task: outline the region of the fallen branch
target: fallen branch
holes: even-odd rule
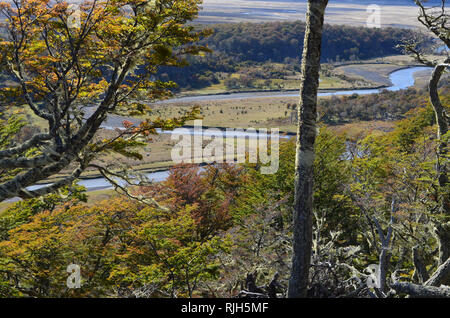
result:
[[[243,290],[238,294],[237,298],[268,298],[268,296],[264,294],[258,293],[254,293]]]
[[[444,286],[439,287],[431,286],[418,285],[410,283],[400,282],[395,282],[391,286],[397,293],[401,293],[410,295],[415,297],[426,298],[450,298],[450,287]]]
[[[430,278],[426,281],[424,285],[427,286],[433,286],[438,287],[444,283],[446,281],[447,281],[450,275],[450,258],[440,266],[438,268],[434,273],[431,278]]]

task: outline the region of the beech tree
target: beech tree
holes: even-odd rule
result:
[[[448,175],[448,163],[449,159],[448,146],[449,136],[449,120],[448,109],[441,100],[439,93],[439,83],[443,76],[450,66],[450,58],[448,54],[439,60],[430,60],[418,50],[416,42],[412,41],[405,45],[406,51],[412,53],[418,62],[434,68],[428,84],[430,102],[433,108],[437,127],[436,174],[437,186],[436,204],[431,208],[432,221],[439,248],[438,267],[429,279],[424,279],[422,286],[398,281],[394,278],[392,288],[398,292],[423,297],[449,297],[448,287],[438,288],[442,285],[450,285],[450,187]],[[445,0],[441,0],[441,6],[427,6],[426,1],[414,0],[419,8],[418,20],[424,26],[445,46],[450,47],[450,35],[449,16],[446,11]],[[430,277],[425,268],[423,276]],[[422,267],[415,264],[418,270]],[[419,251],[413,251],[416,255]]]
[[[97,169],[104,175],[110,174],[108,169],[92,164],[92,160],[105,152],[114,152],[137,158],[141,156],[132,148],[143,144],[140,138],[156,132],[155,128],[170,129],[197,115],[196,109],[177,119],[145,121],[138,127],[129,125],[114,138],[94,142],[94,137],[108,115],[117,113],[130,115],[149,111],[147,104],[135,101],[144,97],[150,102],[169,94],[169,89],[175,83],[155,81],[153,76],[160,66],[181,66],[186,63],[182,55],[199,53],[207,49],[193,44],[208,31],[197,32],[185,23],[197,17],[200,0],[89,0],[73,5],[61,0],[52,1],[14,0],[0,4],[1,24],[0,60],[1,70],[14,84],[0,88],[1,112],[7,114],[13,111],[28,108],[47,125],[46,131],[35,134],[23,143],[11,142],[0,150],[0,165],[2,174],[10,173],[7,179],[0,179],[0,202],[11,197],[31,198],[53,192],[63,186],[70,185],[89,167]],[[31,192],[26,188],[63,171],[67,176],[53,184]]]
[[[298,125],[296,151],[295,191],[294,204],[294,224],[292,270],[289,285],[288,296],[292,298],[305,297],[307,293],[312,245],[313,186],[314,147],[317,131],[316,121],[317,117],[317,97],[319,82],[322,34],[325,10],[329,0],[309,0],[306,17],[306,26],[302,64],[302,75],[300,93],[300,107],[298,107]]]
[[[438,85],[443,75],[450,66],[450,57],[448,56],[440,61],[428,61],[419,55],[415,55],[419,61],[434,68],[428,85],[430,100],[434,110],[437,126],[437,134],[438,142],[436,172],[439,186],[441,191],[438,200],[437,212],[448,218],[450,215],[450,210],[448,168],[448,158],[449,120],[448,109],[445,109],[441,101],[438,90]],[[418,20],[444,44],[450,48],[450,27],[448,22],[450,17],[446,12],[445,4],[445,0],[442,0],[442,6],[437,10],[434,8],[426,8],[423,1],[415,0],[420,10]],[[450,257],[450,223],[447,221],[436,225],[436,231],[439,241],[439,263],[442,264]],[[449,279],[446,283],[450,283]]]

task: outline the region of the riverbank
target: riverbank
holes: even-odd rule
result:
[[[428,69],[424,67],[414,67],[412,68],[403,68],[390,74],[390,78],[393,85],[386,89],[393,91],[406,88],[413,85],[415,81],[414,73]],[[168,176],[168,170],[174,164],[169,160],[161,161],[134,165],[136,171],[147,174],[150,178],[156,181],[162,181]],[[84,185],[89,191],[100,190],[111,188],[111,185],[105,179],[101,178],[98,172],[90,171],[83,174],[81,178],[80,184]],[[344,90],[331,93],[320,93],[321,96],[339,95],[360,94],[370,94],[378,92],[381,89],[370,89],[366,90]],[[286,116],[288,108],[292,111],[294,104],[290,104],[283,100],[284,96],[280,101],[280,95],[276,96],[264,97],[259,96],[259,98],[266,99],[272,99],[277,98],[282,104],[278,106],[280,112],[284,112],[284,118]],[[252,109],[252,107],[246,107],[245,103],[248,103],[250,98],[245,98],[239,93],[240,104],[236,107],[236,103],[232,104],[231,109],[237,110],[238,112],[245,113],[247,109]],[[46,180],[45,183],[31,187],[35,189],[46,184],[54,182],[64,177],[64,175],[60,175],[50,180]],[[206,127],[213,128],[221,127],[224,129],[235,125],[211,125],[204,123]],[[278,126],[282,130],[289,136],[295,136],[295,132],[289,129],[284,129]],[[254,113],[268,115],[261,108],[255,107]],[[162,142],[166,143],[171,138],[167,133],[165,138]],[[253,122],[257,124],[252,127],[259,128],[264,123]],[[289,97],[298,99],[297,93]],[[248,121],[246,126],[241,127],[249,128]],[[207,119],[215,116],[206,116]],[[224,102],[219,97],[221,104]],[[212,100],[206,100],[207,103]],[[115,127],[121,127],[121,124]],[[170,109],[173,107],[165,107]],[[265,128],[271,128],[266,126]]]
[[[154,111],[161,117],[166,118],[175,117],[195,105],[201,106],[203,119],[203,128],[217,128],[221,129],[232,128],[241,128],[246,129],[250,127],[259,128],[267,128],[278,127],[282,133],[293,136],[296,134],[296,123],[286,123],[285,119],[290,116],[298,100],[298,91],[290,93],[276,93],[262,94],[254,93],[246,94],[242,93],[219,95],[197,96],[198,100],[185,102],[171,101],[169,108],[167,104],[153,104]],[[324,98],[332,95],[371,94],[383,89],[398,90],[414,85],[416,72],[426,70],[422,67],[408,67],[399,64],[389,75],[392,79],[392,86],[362,90],[344,90],[329,92],[322,92],[318,94]],[[140,171],[151,172],[170,167],[170,150],[174,143],[170,139],[170,131],[160,135],[148,146],[149,159],[156,161],[142,165],[137,162],[129,162],[130,166],[134,166]],[[110,116],[103,127],[110,129],[117,127],[121,127],[124,120],[128,120],[137,124],[143,119],[137,118],[129,118],[117,116]],[[192,128],[191,122],[184,128]],[[90,178],[99,176],[90,174]]]
[[[421,65],[392,65],[388,63],[385,65],[389,65],[389,70],[385,73],[391,85],[384,84],[369,88],[345,88],[339,89],[319,90],[319,96],[343,95],[360,94],[369,94],[376,93],[382,89],[395,90],[404,89],[414,85],[415,80],[414,73],[418,71],[422,71],[428,68]],[[221,100],[242,99],[269,98],[296,97],[298,94],[298,90],[280,91],[269,90],[271,91],[251,91],[232,93],[209,94],[190,96],[181,96],[154,103],[154,105],[163,104],[170,104],[172,105],[180,103],[207,102]]]
[[[253,94],[276,93],[294,93],[299,91],[299,89],[281,89],[283,90],[267,89],[263,90],[259,89],[255,89],[253,90],[232,90],[218,93],[194,94],[185,93],[177,94],[174,98],[157,102],[160,103],[165,103],[182,102],[183,99],[192,97],[194,98],[203,97],[226,96],[238,94]],[[377,89],[388,88],[390,85],[379,85],[377,86],[367,86],[355,88],[335,88],[319,89],[319,93],[329,93],[347,91],[361,90],[370,89]]]
[[[357,81],[361,83],[367,83],[370,85],[362,85],[356,86],[346,82],[345,85],[339,85],[335,88],[335,84],[331,85],[328,83],[331,78],[322,76],[319,91],[323,93],[361,89],[361,90],[370,89],[379,89],[386,88],[392,85],[389,80],[390,73],[407,68],[421,66],[421,65],[414,63],[412,59],[408,56],[399,56],[395,55],[379,59],[341,63],[335,63],[331,65],[337,75]],[[254,88],[226,89],[224,85],[219,89],[214,89],[215,85],[197,90],[183,91],[177,94],[173,98],[157,103],[167,103],[185,98],[193,97],[224,96],[241,93],[283,93],[298,92],[299,88],[266,89]],[[298,84],[300,80],[300,75],[293,81]],[[335,80],[338,79],[334,75]],[[356,73],[355,69],[359,70]]]

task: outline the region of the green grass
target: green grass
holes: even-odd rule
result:
[[[291,123],[289,119],[292,109],[288,108],[289,104],[293,105],[298,103],[298,97],[279,97],[275,98],[268,98],[233,100],[205,101],[190,103],[154,104],[155,117],[169,118],[178,117],[191,107],[197,105],[201,107],[204,126],[242,128],[267,128],[276,127],[283,131],[296,132],[296,123]],[[103,163],[97,162],[101,164],[119,161],[134,167],[139,170],[148,171],[164,169],[173,165],[171,158],[171,150],[175,142],[170,139],[170,135],[159,135],[153,137],[153,141],[143,150],[144,160],[140,161],[134,160],[113,154],[107,154]],[[364,61],[363,65],[353,63],[351,67],[359,67],[372,72],[376,72],[382,76],[386,76],[389,70],[411,64],[412,60],[408,57],[402,56],[394,56],[382,59],[386,64],[369,64],[381,62],[378,60]],[[334,89],[347,88],[348,83],[335,76],[322,77],[321,88],[330,88]],[[272,80],[279,84],[285,83],[287,88],[297,89],[301,80],[294,75],[284,80]],[[221,83],[204,90],[189,92],[194,94],[207,93],[213,94],[225,89],[225,84]],[[26,114],[31,118],[33,123],[45,129],[45,122],[34,115],[27,107]],[[82,176],[91,178],[100,176],[96,170],[88,170]],[[66,175],[70,171],[63,171],[63,173],[45,182],[52,182]],[[115,132],[103,131],[99,133],[99,138],[107,137]],[[345,69],[350,66],[343,66],[338,69],[345,73]],[[187,122],[188,126],[194,122]],[[418,81],[423,83],[425,79]]]
[[[346,62],[342,65],[323,64],[323,69],[331,70],[331,74],[321,75],[320,89],[332,89],[369,88],[388,84],[388,74],[396,69],[409,65],[417,64],[410,56],[398,55],[382,58],[372,59],[364,61]],[[228,90],[225,84],[226,78],[233,78],[238,79],[245,75],[245,67],[233,73],[217,73],[220,82],[200,89],[183,90],[180,95],[210,95],[231,92],[256,91],[273,90],[294,90],[299,88],[301,75],[299,72],[294,72],[292,65],[285,65],[281,63],[268,63],[263,64],[270,69],[290,73],[292,75],[285,75],[284,78],[253,79],[250,86],[243,86]],[[263,65],[255,65],[251,68],[263,70]],[[371,79],[371,73],[376,74],[377,80]],[[354,69],[356,69],[362,74],[355,74]],[[345,78],[339,77],[345,74]],[[385,80],[378,80],[383,77]]]

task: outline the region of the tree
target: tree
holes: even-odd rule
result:
[[[436,222],[435,229],[436,234],[439,240],[439,263],[442,264],[450,257],[450,223],[447,221],[450,216],[450,211],[448,167],[448,158],[449,120],[448,110],[442,102],[439,94],[438,85],[443,75],[450,66],[450,57],[445,57],[440,61],[430,61],[416,48],[418,43],[412,42],[405,45],[406,51],[412,53],[419,62],[434,68],[428,84],[429,96],[431,104],[433,108],[437,125],[437,137],[438,141],[437,154],[436,174],[440,191],[436,212],[444,217],[444,222],[440,221]],[[449,16],[446,12],[445,4],[445,0],[441,0],[441,6],[437,7],[426,7],[424,1],[416,0],[419,10],[418,20],[423,25],[446,46],[450,46],[450,27],[448,23]]]
[[[300,106],[298,110],[298,126],[296,152],[295,190],[294,207],[294,225],[292,270],[289,285],[288,296],[292,298],[305,297],[309,279],[309,271],[311,259],[312,239],[313,190],[314,147],[316,136],[317,98],[319,79],[322,33],[325,10],[329,0],[309,0],[306,19],[306,26],[302,64],[302,76],[300,92]]]
[[[221,253],[229,253],[230,243],[228,236],[220,234],[212,235],[206,239],[199,240],[199,230],[194,209],[196,205],[190,205],[165,211],[122,196],[117,196],[90,206],[81,203],[78,198],[71,196],[65,200],[54,194],[41,198],[17,202],[0,217],[0,296],[5,297],[17,296],[28,297],[130,297],[192,297],[202,292],[205,281],[217,279],[221,269],[216,257]],[[69,264],[79,265],[81,272],[81,289],[71,289],[65,284],[68,276],[66,270]],[[169,202],[163,204],[170,206]]]
[[[11,146],[14,142],[14,138],[20,131],[25,125],[25,121],[24,121],[23,117],[18,114],[14,113],[8,117],[7,119],[5,115],[0,113],[0,150]],[[11,171],[8,169],[3,169],[3,167],[0,167],[0,182],[4,182],[12,177],[15,171]]]
[[[168,176],[165,181],[147,186],[142,186],[137,188],[136,192],[144,197],[154,198],[157,202],[165,202],[164,207],[173,210],[178,210],[183,208],[188,205],[194,206],[191,212],[197,226],[198,239],[203,240],[215,235],[220,231],[228,229],[232,224],[233,216],[229,208],[237,198],[242,185],[242,169],[233,165],[225,164],[211,165],[201,168],[197,165],[190,165],[181,164],[171,168]]]
[[[220,252],[229,252],[229,239],[218,235],[202,240],[198,240],[197,225],[192,212],[193,206],[187,206],[177,210],[164,211],[148,207],[140,211],[135,218],[131,220],[131,225],[124,234],[124,244],[116,250],[118,259],[109,278],[119,285],[130,290],[134,290],[134,294],[143,293],[145,297],[192,297],[199,292],[199,287],[206,281],[219,278],[220,268],[216,258]]]
[[[108,115],[115,113],[127,114],[146,113],[148,105],[134,101],[144,93],[150,101],[166,96],[174,83],[152,80],[159,66],[180,66],[185,64],[182,55],[199,53],[207,49],[192,44],[208,31],[196,32],[185,23],[196,17],[201,0],[102,0],[84,1],[77,7],[71,6],[65,1],[52,1],[14,0],[9,3],[1,3],[2,33],[0,45],[1,59],[1,70],[16,84],[0,89],[1,108],[3,112],[17,110],[25,106],[48,125],[47,131],[35,134],[25,142],[0,148],[0,167],[9,171],[17,169],[14,177],[0,183],[0,201],[13,197],[29,198],[44,195],[73,182],[88,168],[97,168],[103,174],[108,174],[108,169],[90,164],[92,160],[105,152],[112,151],[128,156],[141,158],[132,148],[143,144],[139,138],[155,132],[155,128],[172,128],[197,115],[196,110],[178,119],[146,121],[137,127],[129,125],[114,138],[94,141],[94,137]],[[54,184],[30,192],[26,188],[61,172],[69,175]]]
[[[65,268],[76,259],[91,269],[89,283],[94,278],[98,281],[103,265],[99,267],[103,252],[103,248],[107,248],[103,234],[108,232],[101,226],[100,219],[107,219],[101,212],[90,214],[87,208],[81,209],[79,204],[86,199],[81,188],[72,194],[65,190],[65,197],[55,194],[51,194],[38,199],[19,201],[1,215],[0,220],[0,285],[4,286],[0,291],[1,297],[8,297],[12,295],[30,297],[65,297],[73,294],[74,290],[68,290],[63,282],[67,279]],[[101,289],[105,286],[96,286]]]
[[[411,42],[404,45],[407,52],[412,53],[419,62],[434,68],[428,86],[430,100],[434,113],[437,126],[436,155],[435,173],[436,185],[435,204],[429,208],[439,248],[438,266],[435,272],[430,277],[426,271],[419,256],[417,249],[413,249],[414,264],[421,277],[420,281],[421,285],[414,284],[407,282],[401,282],[394,277],[392,287],[397,292],[422,297],[449,297],[448,287],[439,287],[443,285],[450,285],[450,212],[448,168],[448,147],[449,133],[448,129],[449,123],[448,109],[440,98],[438,86],[443,75],[450,65],[450,57],[446,57],[441,61],[429,61],[417,48],[417,42]],[[441,0],[441,6],[433,7],[426,7],[425,1],[416,0],[419,10],[418,20],[423,25],[448,47],[450,43],[450,28],[448,24],[449,15],[446,13],[445,0]]]

